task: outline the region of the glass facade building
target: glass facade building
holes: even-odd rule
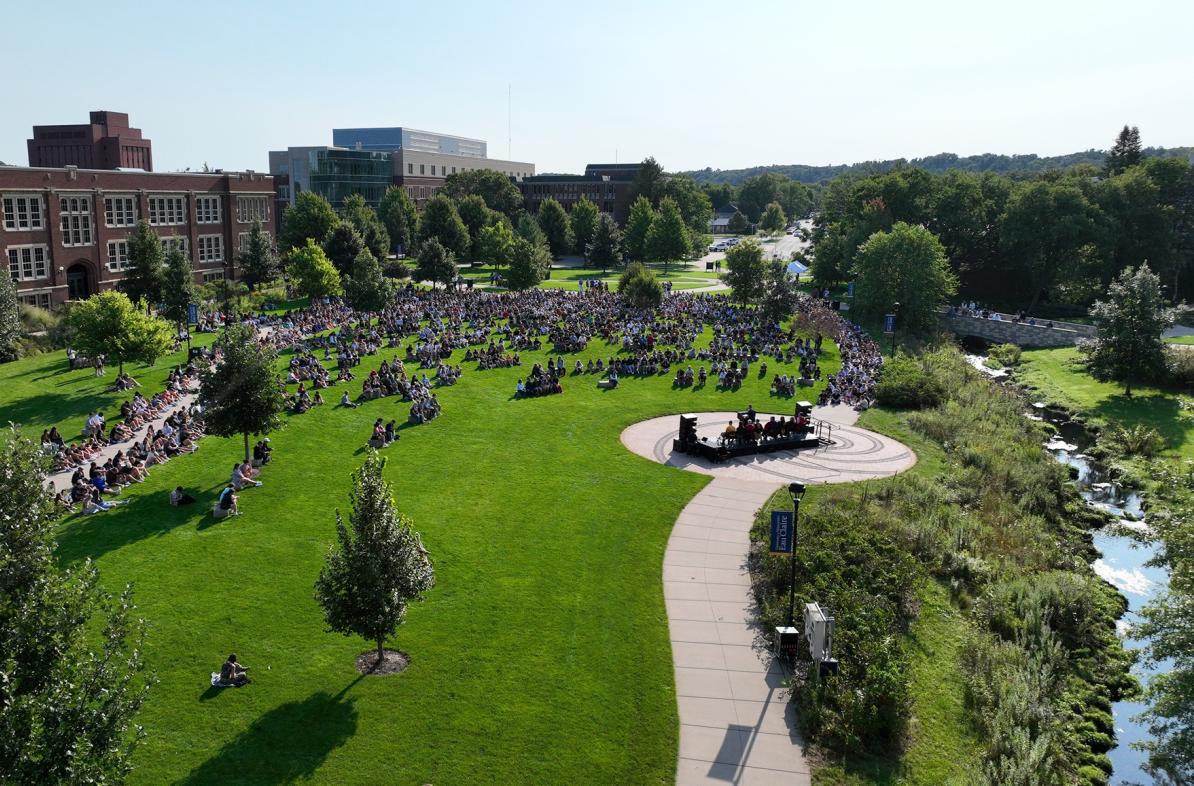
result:
[[[310,150],[308,154],[309,190],[326,198],[338,210],[342,209],[344,198],[352,194],[360,194],[371,207],[377,208],[388,187],[393,184],[392,160],[390,153],[328,148]]]

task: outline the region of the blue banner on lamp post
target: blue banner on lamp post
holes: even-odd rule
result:
[[[188,305],[187,310],[187,315],[188,323],[193,324],[198,324],[198,305],[193,303]]]
[[[790,511],[773,511],[771,515],[770,546],[770,553],[774,555],[779,554],[792,554],[793,550],[794,530],[794,513]]]
[[[895,331],[896,315],[889,313],[884,316],[884,324],[883,333],[889,335],[894,334]]]

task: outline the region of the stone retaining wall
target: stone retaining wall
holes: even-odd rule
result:
[[[978,337],[994,343],[1012,343],[1024,347],[1058,347],[1075,345],[1081,338],[1093,338],[1097,336],[1097,330],[1091,325],[1053,321],[1053,327],[1046,327],[1042,322],[1035,325],[1013,322],[1011,315],[1001,314],[1001,320],[996,320],[960,315],[951,315],[944,313],[940,317],[943,325],[957,335]]]

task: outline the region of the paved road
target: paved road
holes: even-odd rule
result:
[[[810,244],[796,236],[785,234],[773,239],[755,236],[762,243],[766,258],[789,260],[793,252],[806,250]],[[709,252],[689,265],[704,271],[704,263],[724,260],[725,252]],[[805,228],[811,231],[812,227],[811,219],[805,219],[798,223],[800,227]]]

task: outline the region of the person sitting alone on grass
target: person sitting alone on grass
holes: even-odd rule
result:
[[[231,482],[232,487],[238,491],[250,486],[261,486],[262,483],[253,479],[251,475],[246,476],[243,470],[243,465],[239,464],[234,464],[232,469]]]
[[[234,487],[229,483],[221,493],[217,501],[216,506],[219,512],[218,516],[221,517],[239,515],[238,502],[238,498],[234,493]]]
[[[352,401],[348,391],[346,389],[342,394],[342,395],[338,406],[348,408],[355,408],[359,405]]]
[[[243,666],[237,661],[237,657],[234,653],[229,655],[227,659],[222,666],[219,678],[219,687],[240,687],[250,683],[251,681],[247,674],[248,667]]]
[[[192,504],[196,501],[194,497],[185,492],[182,486],[178,486],[170,493],[169,500],[171,506],[182,506]]]

